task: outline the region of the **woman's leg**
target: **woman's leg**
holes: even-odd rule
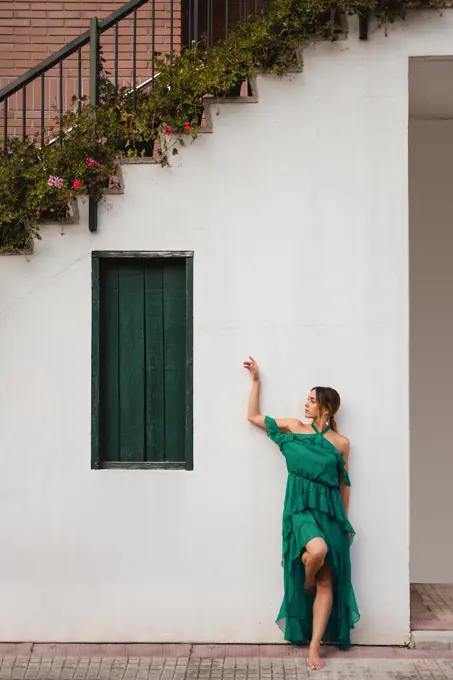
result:
[[[328,549],[324,540],[317,536],[308,542],[305,547],[305,551],[302,556],[302,561],[305,567],[305,586],[306,590],[310,590],[314,588],[316,581],[316,576],[324,564],[324,560]]]
[[[324,663],[320,657],[320,651],[321,641],[325,631],[332,608],[333,594],[333,578],[331,566],[326,563],[318,573],[316,580],[316,595],[313,610],[313,630],[309,653],[308,663],[309,669],[323,669]]]

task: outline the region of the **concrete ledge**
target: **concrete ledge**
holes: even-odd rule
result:
[[[104,195],[119,195],[124,194],[124,180],[121,168],[121,163],[117,161],[115,162],[116,170],[116,175],[111,180],[111,186],[105,188],[100,192]]]
[[[119,165],[142,165],[157,164],[157,161],[155,157],[137,157],[139,156],[130,158],[125,157],[119,158]],[[123,187],[124,189],[124,184]]]
[[[27,244],[22,248],[16,248],[0,252],[0,257],[13,256],[28,256],[33,254],[34,250],[34,240],[31,238],[29,238]]]
[[[414,630],[412,633],[412,645],[417,650],[431,650],[435,651],[444,650],[453,650],[453,630]]]

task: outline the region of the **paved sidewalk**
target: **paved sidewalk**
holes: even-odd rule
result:
[[[308,672],[303,656],[285,658],[245,657],[210,658],[190,657],[152,658],[146,657],[109,657],[43,656],[33,653],[28,656],[0,656],[0,680],[304,680],[312,677],[327,680],[453,680],[453,658],[445,658],[445,654],[439,658],[417,658],[395,655],[379,658],[337,658],[328,658],[326,668],[322,671]]]

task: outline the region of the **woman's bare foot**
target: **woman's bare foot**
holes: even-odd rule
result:
[[[320,656],[320,646],[316,644],[317,645],[310,645],[308,658],[307,661],[307,665],[309,670],[319,670],[324,668],[324,662]]]

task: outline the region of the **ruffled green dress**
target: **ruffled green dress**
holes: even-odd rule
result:
[[[324,437],[329,428],[320,433],[313,424],[314,434],[282,434],[273,418],[266,416],[265,423],[268,436],[278,445],[286,460],[288,476],[284,507],[282,532],[283,542],[284,598],[277,620],[279,627],[283,630],[286,640],[296,644],[308,643],[311,639],[314,597],[304,589],[305,572],[301,557],[308,542],[315,537],[323,537],[328,548],[326,562],[332,566],[334,583],[333,606],[324,637],[323,642],[335,644],[342,648],[350,648],[350,632],[360,617],[351,581],[350,545],[354,531],[346,515],[339,487],[340,477],[347,485],[351,485],[343,457],[331,442]]]

